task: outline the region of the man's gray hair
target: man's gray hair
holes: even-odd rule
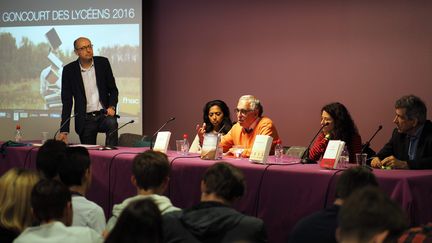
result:
[[[244,95],[239,98],[239,101],[243,100],[247,101],[250,105],[251,109],[256,110],[254,109],[258,109],[258,116],[261,117],[263,112],[263,108],[259,99],[252,95]]]
[[[408,119],[412,120],[416,118],[417,119],[419,124],[424,124],[426,120],[427,113],[427,109],[425,104],[419,97],[412,95],[407,95],[402,97],[395,102],[395,108],[398,109],[405,108],[406,110],[406,115]]]

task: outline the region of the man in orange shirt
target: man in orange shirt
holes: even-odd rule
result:
[[[232,147],[235,145],[242,145],[245,149],[242,155],[244,157],[249,157],[256,135],[268,135],[273,137],[273,145],[270,153],[274,153],[274,147],[275,143],[279,138],[276,128],[273,124],[272,120],[267,117],[262,116],[263,108],[259,100],[255,97],[251,95],[243,95],[239,100],[235,110],[237,117],[237,122],[226,135],[222,137],[221,143],[224,152],[234,154]]]

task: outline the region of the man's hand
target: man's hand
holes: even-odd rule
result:
[[[405,161],[398,160],[397,158],[393,156],[389,156],[381,161],[382,165],[386,167],[389,167],[393,169],[408,169],[408,163]]]
[[[68,133],[66,132],[63,132],[59,133],[56,139],[62,141],[67,144],[68,142]]]
[[[382,162],[378,157],[374,157],[371,162],[371,167],[376,168],[381,168],[382,166]]]
[[[114,116],[116,113],[114,108],[113,107],[109,107],[107,110],[107,116]]]

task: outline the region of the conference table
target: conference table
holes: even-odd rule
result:
[[[245,174],[247,190],[244,196],[232,206],[243,213],[261,218],[265,224],[268,236],[269,242],[286,242],[289,236],[290,231],[298,220],[307,215],[331,205],[335,198],[335,183],[343,170],[334,170],[322,169],[316,164],[300,164],[290,159],[284,158],[286,163],[278,164],[261,164],[251,163],[247,158],[239,159],[225,157],[221,160],[201,160],[198,154],[181,155],[173,151],[167,152],[171,167],[170,180],[166,193],[174,205],[181,208],[187,208],[199,202],[200,198],[200,186],[201,176],[208,167],[217,162],[224,161],[239,167]],[[132,160],[139,153],[149,148],[142,148],[120,147],[116,150],[101,150],[89,148],[92,164],[92,186],[86,197],[98,204],[103,208],[108,219],[111,215],[111,210],[113,205],[121,202],[126,198],[136,194],[136,190],[130,182]],[[383,191],[400,204],[407,215],[411,225],[418,225],[432,221],[432,170],[411,171],[407,170],[373,170]],[[12,167],[21,167],[34,169],[38,147],[31,146],[7,147],[0,157],[0,175]],[[271,155],[269,161],[275,160]]]

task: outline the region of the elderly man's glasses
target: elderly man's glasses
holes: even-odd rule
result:
[[[89,45],[78,48],[75,49],[78,51],[82,51],[90,49],[91,51],[93,49],[93,45],[91,44]]]
[[[253,110],[240,109],[236,108],[234,111],[236,112],[234,113],[239,113],[245,115],[253,111]]]

